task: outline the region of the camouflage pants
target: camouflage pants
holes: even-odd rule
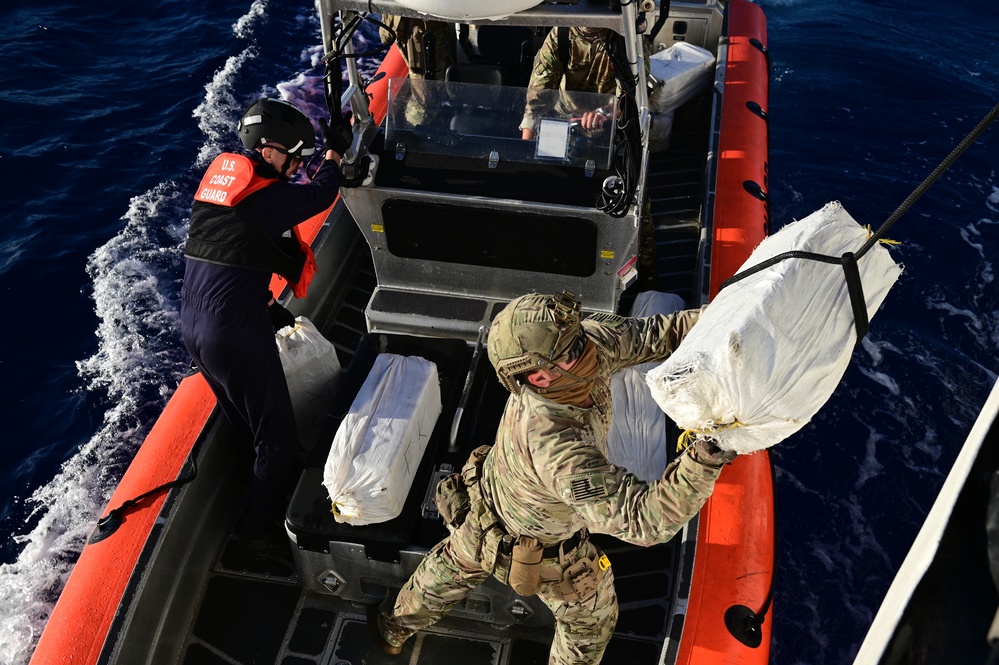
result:
[[[450,609],[460,602],[492,573],[505,584],[508,566],[502,559],[491,573],[481,563],[481,531],[477,529],[473,519],[469,519],[450,536],[433,548],[401,590],[390,615],[383,610],[378,619],[383,637],[392,644],[399,645],[419,630],[434,624]],[[556,627],[549,659],[550,665],[598,664],[617,624],[618,608],[612,571],[608,569],[603,576],[594,595],[585,601],[569,602],[560,600],[549,585],[541,585],[538,595],[554,614]],[[600,556],[599,549],[590,542],[585,542],[567,557],[562,566],[566,567],[584,557],[596,559]],[[559,565],[558,558],[544,560],[545,565]]]

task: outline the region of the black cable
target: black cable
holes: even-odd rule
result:
[[[891,227],[935,182],[984,132],[999,115],[999,103],[997,103],[975,127],[899,206],[856,254],[858,258],[862,256],[877,242],[884,236]]]
[[[777,519],[777,507],[776,494],[773,496],[773,555],[769,588],[768,593],[760,609],[755,611],[744,605],[732,605],[726,611],[724,617],[725,624],[731,635],[741,643],[752,648],[758,648],[762,643],[762,632],[761,628],[772,605],[775,594],[775,582],[778,559]],[[767,453],[771,476],[771,487],[776,489],[776,472],[772,454]]]
[[[773,559],[769,592],[761,608],[755,613],[756,617],[755,626],[758,630],[763,623],[774,599],[775,582],[778,559],[778,548],[777,527],[778,517],[776,493],[776,471],[772,453],[767,455],[771,474],[771,485],[774,489],[773,508],[773,535],[774,539],[773,552]]]
[[[342,92],[342,80],[343,76],[341,62],[346,59],[368,58],[387,51],[396,40],[396,33],[389,26],[367,14],[356,14],[346,23],[342,22],[330,26],[332,37],[331,51],[325,54],[322,59],[325,65],[323,80],[327,106],[331,119],[342,117],[342,110],[340,99]],[[389,43],[379,45],[372,49],[358,53],[345,53],[345,46],[352,41],[354,34],[366,20],[379,28],[384,28],[391,36]]]
[[[654,41],[662,27],[663,27],[668,17],[670,6],[670,0],[663,0],[660,4],[658,17],[650,33],[650,39]]]
[[[192,449],[189,457],[191,464],[191,471],[186,475],[158,486],[122,503],[116,508],[111,510],[97,521],[97,525],[88,542],[91,544],[99,542],[116,532],[124,520],[125,515],[144,500],[159,494],[182,486],[195,480],[198,472],[197,463],[197,456],[200,446],[200,439]]]
[[[635,92],[638,82],[631,72],[631,64],[627,57],[624,38],[610,30],[604,44],[613,66],[616,81],[621,90],[620,103],[620,118],[615,119],[619,131],[615,136],[614,168],[623,185],[619,193],[611,194],[602,190],[597,206],[601,210],[612,217],[619,218],[625,215],[638,187],[639,165],[639,155],[635,154],[634,146],[641,145],[637,120],[638,114]]]

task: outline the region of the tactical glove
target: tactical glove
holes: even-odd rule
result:
[[[349,112],[338,120],[334,125],[330,126],[325,119],[321,118],[319,121],[324,145],[338,154],[342,156],[352,143],[353,139],[352,127],[350,121],[352,114]]]
[[[268,306],[268,311],[272,324],[275,333],[285,327],[292,327],[296,324],[295,317],[285,308],[275,301],[274,303]]]
[[[709,438],[697,438],[693,446],[693,458],[699,463],[706,466],[715,467],[719,467],[732,461],[738,454],[734,451],[728,451],[720,449],[715,441]]]

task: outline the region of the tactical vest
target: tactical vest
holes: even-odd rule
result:
[[[297,297],[304,297],[315,266],[311,247],[300,239],[296,228],[291,229],[294,237],[273,240],[266,234],[254,208],[241,202],[249,195],[273,184],[278,179],[259,176],[255,171],[254,162],[246,156],[223,152],[215,159],[206,172],[195,195],[185,255],[190,258],[222,265],[263,270],[280,275],[288,281]]]

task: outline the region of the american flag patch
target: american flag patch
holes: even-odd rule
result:
[[[572,500],[577,501],[582,501],[604,497],[606,494],[606,486],[603,475],[599,473],[587,473],[585,474],[576,474],[564,479],[564,482],[568,482]]]

